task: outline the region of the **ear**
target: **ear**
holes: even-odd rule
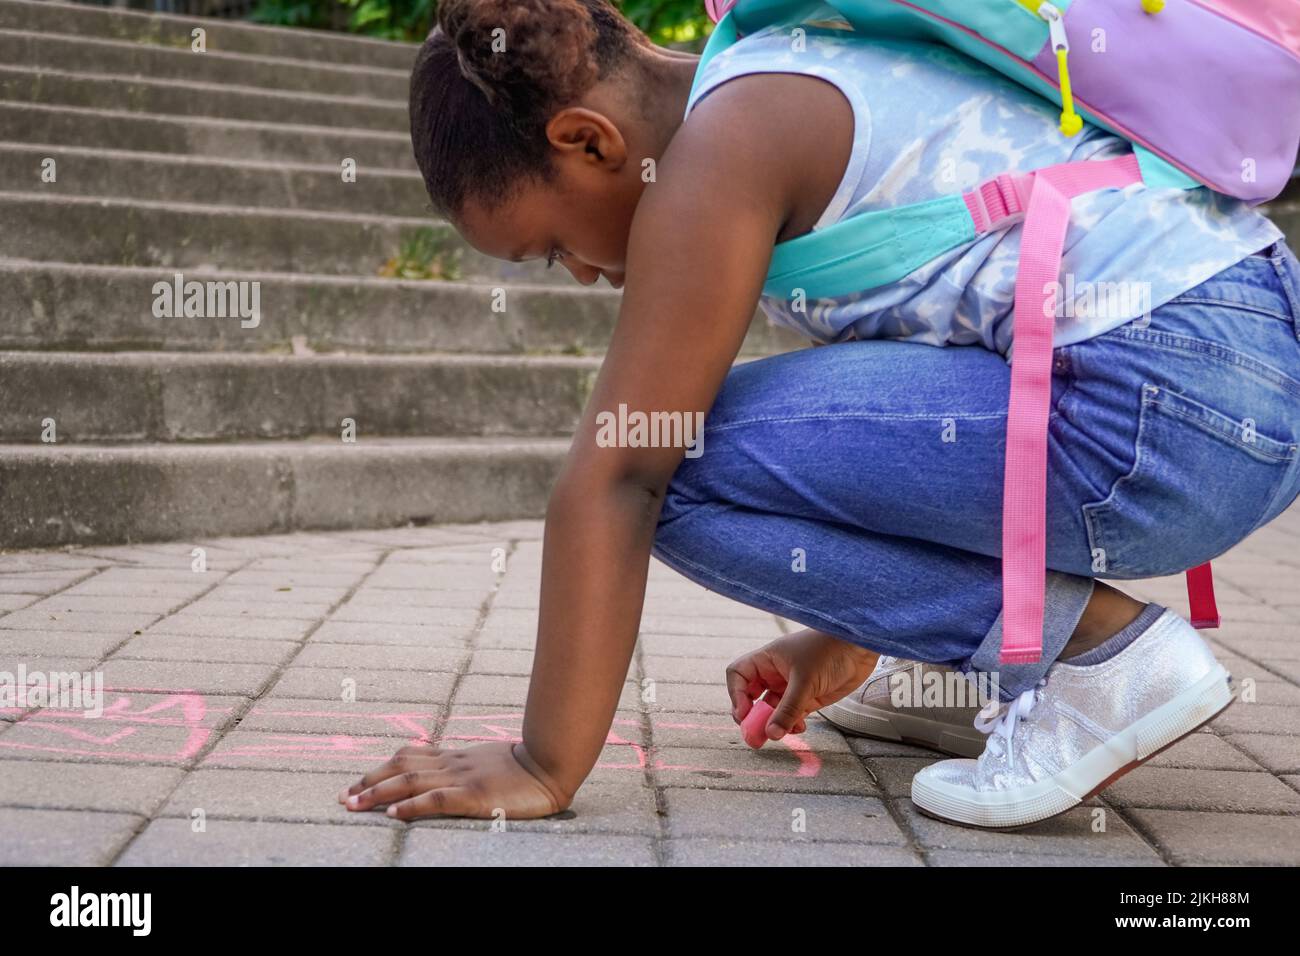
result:
[[[562,161],[574,161],[615,171],[623,166],[627,160],[627,144],[618,127],[603,114],[583,107],[570,107],[558,111],[546,125],[546,134],[551,147],[561,154],[556,158]]]

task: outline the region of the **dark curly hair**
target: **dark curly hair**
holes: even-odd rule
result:
[[[411,135],[416,160],[435,210],[456,219],[468,198],[484,203],[489,209],[511,197],[526,180],[548,181],[552,173],[544,127],[555,112],[625,66],[637,48],[650,42],[606,0],[441,0],[436,25],[418,52],[411,79],[409,104]]]

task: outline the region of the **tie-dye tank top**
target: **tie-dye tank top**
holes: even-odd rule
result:
[[[859,37],[827,7],[802,25],[799,36],[788,23],[759,30],[717,55],[707,66],[686,112],[723,82],[751,73],[797,73],[820,77],[839,88],[852,106],[855,128],[851,156],[839,188],[814,229],[820,229],[856,213],[907,205],[966,190],[1005,171],[1027,171],[1065,161],[1108,158],[1129,151],[1128,143],[1092,125],[1068,140],[1058,131],[1058,108],[981,64],[945,46],[921,41]],[[1139,317],[1283,236],[1269,220],[1246,205],[1203,188],[1187,191],[1134,185],[1075,198],[1063,259],[1055,341],[1057,347],[1085,340]],[[764,296],[761,306],[772,320],[820,343],[884,337],[938,345],[981,345],[1008,356],[1012,338],[1012,312],[1021,225],[952,249],[893,284],[835,298],[806,301],[801,310],[784,300]],[[806,148],[817,149],[816,132],[809,130]]]

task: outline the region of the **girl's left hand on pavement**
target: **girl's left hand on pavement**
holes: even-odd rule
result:
[[[405,746],[394,757],[339,794],[339,801],[352,811],[370,810],[387,805],[387,815],[403,820],[434,816],[492,818],[502,813],[506,819],[527,819],[547,816],[565,810],[572,799],[544,781],[545,773],[530,760],[521,743],[502,742],[483,743],[461,750],[443,750],[430,746]]]

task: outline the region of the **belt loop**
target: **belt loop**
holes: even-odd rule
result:
[[[1268,250],[1273,254],[1269,257],[1290,305],[1293,333],[1300,342],[1300,262],[1285,240],[1279,240]]]

